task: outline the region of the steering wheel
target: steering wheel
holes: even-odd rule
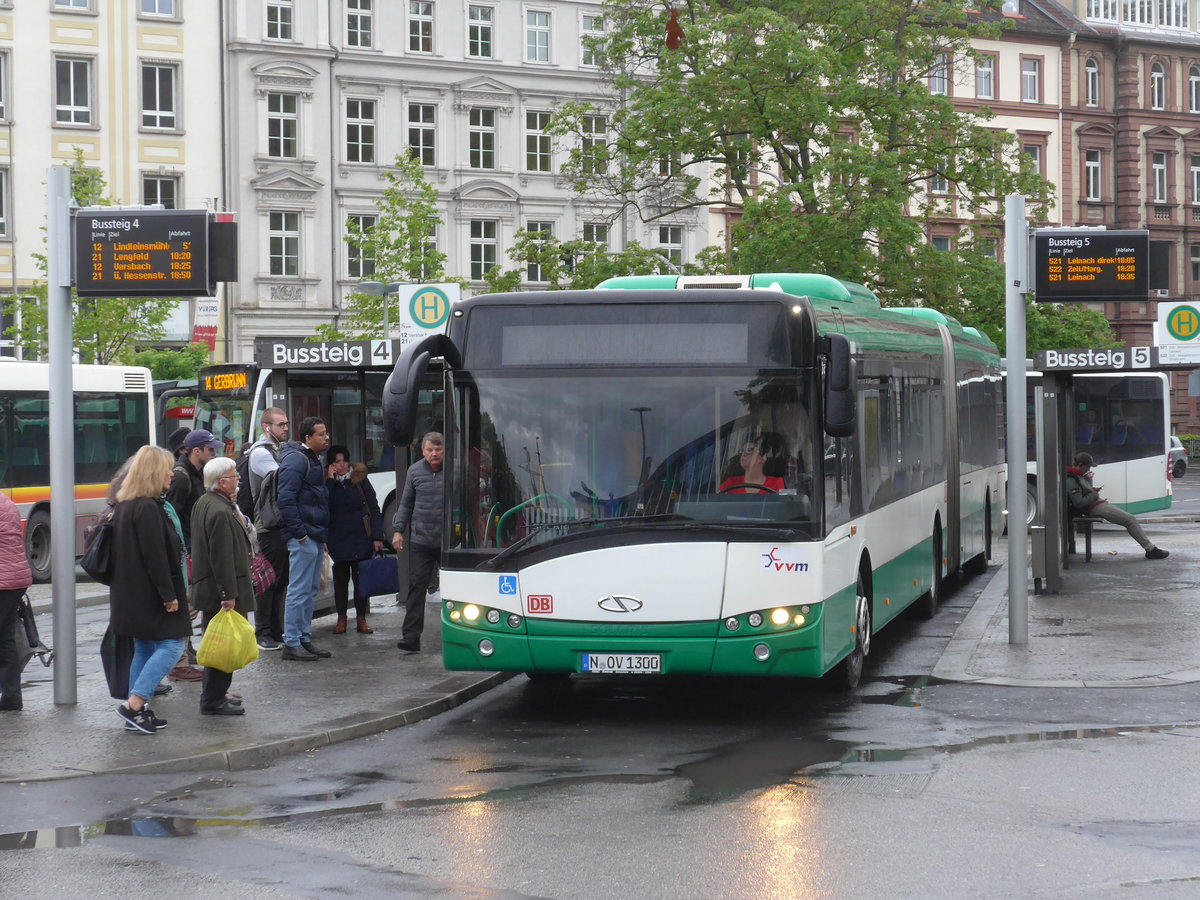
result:
[[[724,494],[745,489],[753,489],[757,491],[772,494],[779,494],[777,491],[763,484],[751,483],[740,483],[729,485],[724,488],[718,490],[718,494]]]

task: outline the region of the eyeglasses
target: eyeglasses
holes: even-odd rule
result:
[[[277,422],[271,423],[272,427],[281,427],[285,428],[289,427],[289,422],[285,421],[281,422]]]
[[[758,448],[753,446],[745,447],[740,451],[740,455],[753,455],[758,452]]]

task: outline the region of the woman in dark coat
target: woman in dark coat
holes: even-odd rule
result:
[[[367,477],[366,467],[360,463],[350,464],[348,448],[334,444],[328,451],[327,488],[330,512],[327,549],[333,562],[332,571],[337,619],[333,632],[338,635],[347,631],[348,581],[353,581],[357,632],[367,634],[374,633],[367,623],[370,598],[360,595],[358,564],[383,548],[383,521],[375,493]]]
[[[126,730],[153,734],[168,723],[156,717],[148,706],[157,685],[178,660],[191,629],[184,578],[179,563],[183,546],[163,507],[165,494],[170,482],[173,459],[169,451],[156,446],[145,446],[136,451],[116,495],[112,526],[112,582],[110,586],[110,626],[114,634],[134,639],[134,654],[130,669],[130,696],[116,711],[126,721]]]
[[[206,463],[203,472],[205,492],[195,505],[192,514],[192,603],[203,615],[202,625],[206,629],[214,616],[222,609],[234,610],[243,617],[256,606],[250,570],[253,547],[253,526],[236,507],[239,477],[234,459],[219,456]],[[240,700],[228,695],[233,674],[206,666],[200,703],[202,715],[238,716],[245,712]]]

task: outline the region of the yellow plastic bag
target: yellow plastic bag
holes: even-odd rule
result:
[[[197,664],[231,673],[257,659],[259,655],[254,629],[245,617],[233,610],[222,609],[211,620],[205,630],[197,651]]]

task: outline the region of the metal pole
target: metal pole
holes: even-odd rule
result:
[[[70,242],[72,197],[70,167],[54,166],[48,170],[48,212],[47,216],[48,266],[47,304],[48,308],[49,382],[49,439],[51,502],[51,561],[54,650],[54,702],[58,705],[74,705],[77,701],[75,546],[74,512],[73,359],[73,312],[71,306],[71,265]]]
[[[1027,469],[1026,425],[1026,330],[1025,297],[1027,290],[1027,271],[1028,229],[1025,216],[1025,198],[1019,194],[1010,194],[1006,199],[1005,216],[1007,405],[1008,539],[1008,565],[1009,643],[1028,644],[1028,616],[1026,499]]]

